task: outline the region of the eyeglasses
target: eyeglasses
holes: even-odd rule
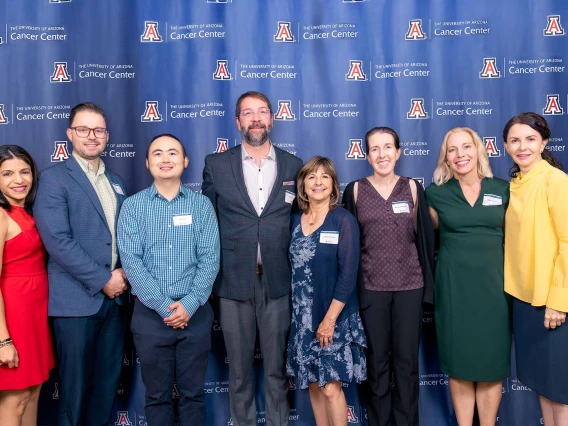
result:
[[[260,108],[256,113],[257,114],[259,115],[261,119],[264,119],[268,117],[271,113],[269,108]],[[255,112],[251,110],[250,109],[246,109],[246,110],[241,111],[240,116],[244,118],[249,119],[253,117],[255,115]]]
[[[78,126],[80,127],[70,127],[70,129],[74,130],[77,136],[87,138],[90,134],[92,130],[94,132],[93,133],[96,138],[103,138],[107,136],[108,132],[108,130],[104,128],[91,128],[83,126]]]

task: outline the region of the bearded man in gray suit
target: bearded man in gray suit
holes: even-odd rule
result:
[[[203,174],[202,193],[210,198],[218,215],[221,243],[221,268],[214,285],[213,293],[219,297],[219,316],[229,360],[229,388],[231,416],[234,426],[249,426],[257,423],[253,384],[253,365],[257,325],[264,364],[266,423],[270,426],[288,425],[289,413],[287,398],[288,382],[285,374],[286,346],[290,323],[291,272],[288,257],[290,215],[296,196],[296,176],[302,165],[302,160],[274,146],[269,139],[274,120],[270,101],[261,92],[247,92],[240,96],[236,104],[236,125],[242,136],[243,143],[222,153],[206,156]]]

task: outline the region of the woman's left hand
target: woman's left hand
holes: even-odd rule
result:
[[[324,318],[320,324],[316,332],[316,336],[318,339],[322,348],[328,348],[333,342],[333,335],[335,327],[335,321]]]
[[[548,329],[554,329],[564,323],[566,318],[566,313],[558,311],[548,307],[546,307],[544,319],[544,326]]]

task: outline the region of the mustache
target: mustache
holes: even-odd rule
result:
[[[253,123],[250,125],[249,125],[248,129],[266,129],[266,126],[263,124],[259,122],[260,123]]]

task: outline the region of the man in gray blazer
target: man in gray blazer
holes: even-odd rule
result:
[[[100,106],[89,102],[79,104],[71,110],[67,135],[73,146],[72,157],[43,171],[40,175],[34,210],[36,225],[49,256],[47,265],[49,284],[49,298],[48,313],[52,321],[58,359],[59,383],[59,411],[58,426],[93,425],[107,425],[111,419],[113,401],[118,388],[122,364],[124,335],[126,327],[128,294],[125,274],[120,265],[115,231],[120,208],[127,195],[125,184],[121,177],[108,170],[100,157],[106,146],[109,136],[104,112]]]
[[[285,374],[286,348],[290,319],[291,272],[288,259],[290,216],[296,193],[296,176],[303,163],[300,159],[272,145],[269,138],[274,118],[270,102],[261,92],[247,92],[240,96],[236,105],[236,125],[242,136],[242,144],[224,152],[207,156],[203,173],[202,193],[210,198],[217,212],[221,242],[221,268],[214,285],[213,293],[219,297],[219,316],[229,360],[229,388],[231,416],[234,426],[249,426],[257,423],[253,384],[253,365],[257,325],[264,364],[266,424],[270,426],[288,425],[289,412],[287,397],[288,384]]]

